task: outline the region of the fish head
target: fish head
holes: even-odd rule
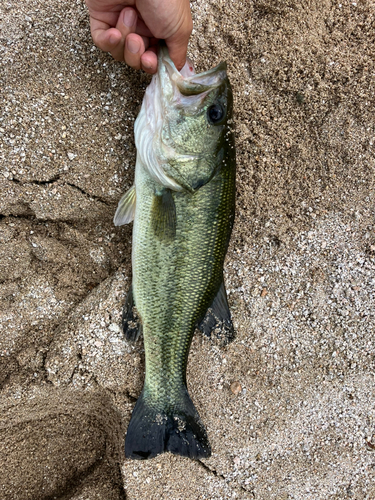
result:
[[[174,65],[165,46],[160,46],[158,58],[158,70],[146,92],[144,103],[146,120],[142,120],[142,126],[147,125],[152,136],[152,152],[148,151],[149,171],[154,173],[164,186],[177,190],[193,191],[205,184],[214,176],[226,148],[233,147],[233,137],[230,129],[233,101],[231,88],[227,75],[225,62],[203,73],[195,74],[193,64],[188,60],[181,72]]]

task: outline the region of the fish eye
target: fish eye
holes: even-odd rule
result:
[[[217,103],[210,106],[207,111],[207,115],[211,123],[215,124],[221,121],[224,116],[224,110],[222,106]]]

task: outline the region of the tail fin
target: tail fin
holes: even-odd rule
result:
[[[164,452],[169,452],[194,459],[209,457],[211,452],[206,431],[198,413],[185,388],[182,397],[174,407],[163,410],[155,406],[145,398],[143,390],[135,406],[127,432],[125,444],[125,457],[136,459],[145,459],[152,458]]]

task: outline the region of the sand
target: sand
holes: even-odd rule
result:
[[[188,367],[188,388],[205,424],[213,450],[211,458],[197,462],[167,454],[145,462],[125,460],[122,446],[131,411],[142,387],[144,371],[143,342],[126,343],[120,329],[120,315],[131,272],[131,227],[114,228],[112,218],[120,196],[132,183],[135,159],[133,126],[149,77],[116,62],[93,46],[83,1],[6,1],[0,5],[0,395],[2,407],[0,422],[0,498],[6,500],[184,499],[331,500],[375,498],[375,391],[374,387],[375,267],[374,200],[375,107],[375,3],[364,0],[335,2],[282,0],[192,2],[194,29],[188,53],[200,71],[226,59],[234,94],[238,167],[236,222],[225,266],[225,276],[237,337],[228,347],[197,334],[193,340]]]

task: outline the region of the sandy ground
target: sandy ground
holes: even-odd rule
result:
[[[82,1],[3,0],[0,7],[0,353],[1,414],[0,419],[0,498],[6,500],[233,499],[341,499],[371,500],[375,498],[375,397],[374,380],[375,274],[374,193],[375,112],[375,5],[370,1],[325,0],[193,1],[194,29],[189,52],[200,71],[227,59],[234,92],[238,171],[237,219],[224,270],[237,337],[227,348],[196,334],[190,354],[188,372],[189,390],[207,428],[213,451],[212,458],[195,462],[168,454],[146,462],[124,460],[123,442],[132,409],[142,387],[144,364],[142,343],[127,344],[120,331],[120,311],[130,279],[131,227],[114,228],[112,219],[119,197],[132,183],[135,156],[133,126],[149,77],[116,62],[92,46],[87,13]]]

